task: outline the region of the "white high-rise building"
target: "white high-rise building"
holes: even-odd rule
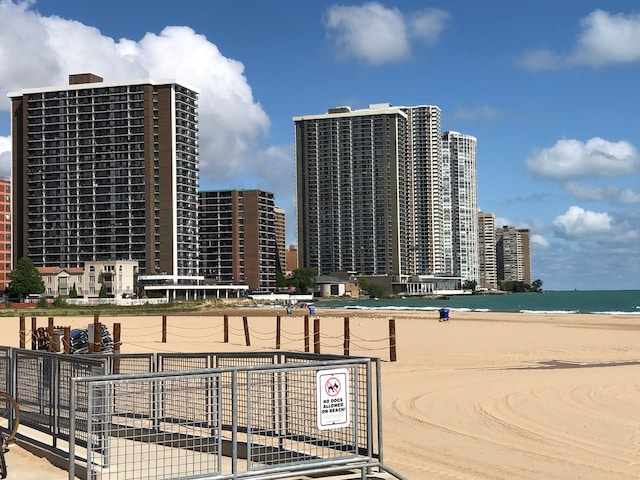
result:
[[[477,214],[478,209],[477,190],[476,149],[477,139],[473,136],[462,134],[458,132],[448,131],[442,135],[442,160],[443,182],[446,186],[442,196],[444,213],[443,232],[446,267],[453,275],[459,276],[464,280],[470,280],[479,282],[479,256]]]

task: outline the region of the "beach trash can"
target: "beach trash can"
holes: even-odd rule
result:
[[[448,321],[449,317],[449,309],[447,309],[443,308],[439,310],[439,321]]]
[[[309,307],[309,314],[311,315],[315,315],[315,306],[311,305]]]

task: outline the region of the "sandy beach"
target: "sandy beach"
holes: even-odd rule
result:
[[[349,317],[352,355],[376,356],[382,359],[384,463],[410,479],[512,480],[567,479],[640,479],[640,317],[631,315],[525,314],[451,312],[450,322],[439,322],[437,312],[394,312],[317,309],[321,335],[321,352],[342,354],[344,317]],[[162,342],[162,316],[134,317],[99,317],[111,332],[114,322],[122,324],[122,353],[160,351],[181,352],[274,350],[277,314],[282,320],[281,350],[304,351],[304,310],[294,310],[292,315],[274,308],[248,308],[167,317],[167,342]],[[19,346],[18,318],[2,318],[2,345]],[[395,318],[397,362],[389,362],[389,317]],[[56,317],[56,326],[85,327],[92,317]],[[229,343],[223,343],[223,313],[229,314]],[[247,316],[250,334],[250,346],[246,346],[242,317]],[[47,318],[38,318],[38,327],[47,325]],[[27,316],[27,330],[32,324]]]

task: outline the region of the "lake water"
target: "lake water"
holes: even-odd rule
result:
[[[542,293],[518,293],[499,295],[460,295],[452,296],[447,299],[436,299],[416,298],[394,299],[326,300],[315,302],[317,308],[378,309],[421,310],[437,310],[445,308],[455,311],[531,312],[548,313],[569,313],[640,314],[640,290],[625,290],[623,291],[550,291]]]

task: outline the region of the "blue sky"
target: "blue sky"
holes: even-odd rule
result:
[[[546,289],[640,289],[640,133],[638,118],[640,114],[640,4],[635,0],[605,2],[565,0],[526,2],[508,0],[462,1],[343,2],[288,0],[216,2],[211,1],[117,0],[98,2],[82,0],[49,0],[18,2],[0,0],[0,95],[7,100],[0,102],[0,176],[10,176],[10,103],[5,94],[24,88],[66,84],[68,73],[93,72],[110,81],[150,78],[175,78],[200,89],[200,181],[203,189],[258,188],[274,192],[277,205],[287,210],[287,243],[295,243],[295,180],[293,116],[322,113],[339,104],[361,109],[372,103],[388,102],[394,105],[438,105],[442,110],[442,127],[478,137],[478,192],[480,209],[495,213],[498,225],[511,225],[532,230],[532,271]]]

